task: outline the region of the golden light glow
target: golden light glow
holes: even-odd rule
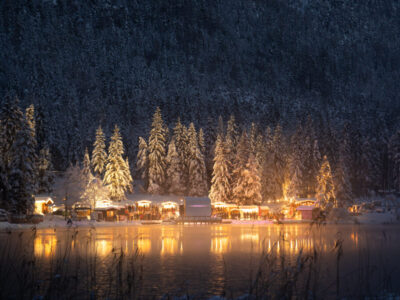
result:
[[[151,201],[149,200],[141,200],[137,202],[138,207],[150,207],[151,203]]]
[[[175,202],[170,201],[166,202],[163,202],[161,205],[163,209],[176,209],[178,208],[178,204]]]
[[[212,253],[222,254],[227,252],[229,248],[229,240],[227,236],[222,236],[224,237],[213,237],[211,241],[211,249],[210,249]]]
[[[113,246],[112,240],[108,239],[100,239],[95,241],[95,245],[97,254],[101,257],[104,257],[108,255],[112,252]]]
[[[36,257],[43,257],[43,256],[47,258],[51,256],[55,253],[56,249],[57,239],[54,233],[50,235],[47,235],[37,236],[34,241],[34,253]]]

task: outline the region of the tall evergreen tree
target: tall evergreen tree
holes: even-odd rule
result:
[[[132,193],[134,192],[133,187],[133,179],[131,173],[129,161],[127,157],[126,156],[124,163],[125,161],[124,168],[124,173],[126,180],[126,191],[130,193]]]
[[[340,207],[344,207],[350,204],[352,200],[352,192],[350,180],[347,166],[344,161],[343,156],[340,156],[339,159],[338,165],[335,174],[335,190],[336,194],[337,204]]]
[[[198,141],[197,133],[193,123],[191,123],[188,130],[189,136],[190,159],[189,162],[189,181],[188,194],[192,196],[203,196],[207,194],[207,182],[205,165],[203,153],[202,155]]]
[[[35,112],[34,105],[32,104],[26,108],[25,113],[25,117],[31,131],[31,134],[34,136],[32,137],[36,137],[36,129]]]
[[[96,131],[96,136],[95,141],[93,145],[94,147],[92,153],[92,162],[91,160],[93,170],[96,175],[102,177],[104,172],[107,159],[106,147],[105,140],[105,136],[101,127],[102,126],[99,126]]]
[[[126,163],[123,157],[124,149],[121,135],[119,129],[117,125],[115,125],[114,132],[111,138],[108,153],[108,157],[103,181],[105,185],[109,187],[110,199],[117,201],[122,201],[125,197],[125,192],[128,188],[129,184],[129,180],[126,175]]]
[[[83,161],[82,165],[83,165],[82,172],[84,179],[86,185],[91,179],[92,179],[93,175],[91,171],[91,162],[88,150],[89,149],[85,148],[85,152]]]
[[[273,194],[272,198],[277,199],[282,198],[283,194],[283,190],[282,189],[285,183],[286,159],[286,151],[283,139],[282,128],[279,123],[275,128],[272,141],[271,150],[272,159],[273,167],[273,171],[274,173],[272,177],[273,183]]]
[[[148,147],[146,142],[144,138],[140,137],[139,138],[139,147],[138,145],[139,150],[137,156],[137,162],[136,166],[142,180],[143,180],[144,187],[147,191],[148,183]]]
[[[198,138],[198,142],[200,150],[200,151],[203,155],[204,156],[205,156],[206,148],[205,143],[204,132],[202,128],[200,128],[199,131]]]
[[[149,181],[148,192],[154,194],[158,194],[162,193],[164,188],[165,182],[165,169],[166,165],[165,161],[166,155],[166,132],[164,124],[162,119],[161,112],[159,108],[157,108],[153,116],[152,128],[151,128],[148,146],[149,177]]]
[[[230,174],[229,174],[225,151],[223,138],[219,134],[216,141],[214,160],[213,172],[213,176],[211,182],[212,183],[209,196],[213,202],[226,202],[230,200]]]
[[[169,143],[168,152],[166,160],[167,164],[167,184],[169,193],[175,195],[184,195],[186,190],[182,176],[182,172],[183,168],[181,158],[177,152],[174,139]]]
[[[288,192],[287,196],[291,199],[293,199],[299,196],[301,192],[302,186],[302,177],[303,163],[301,157],[302,153],[301,144],[302,140],[299,140],[300,136],[296,133],[292,135],[291,142],[291,152],[289,156],[288,165],[288,176],[289,174],[288,183]]]
[[[45,145],[40,151],[39,155],[38,172],[38,193],[51,193],[53,189],[54,179],[53,169],[51,160],[51,156],[49,148]]]
[[[1,154],[2,180],[0,181],[2,196],[2,207],[8,209],[12,207],[11,198],[11,185],[10,178],[12,167],[11,163],[15,155],[13,147],[16,141],[18,132],[21,130],[21,120],[23,119],[23,115],[18,106],[19,101],[17,98],[13,99],[8,95],[3,105],[1,111],[1,127],[0,146]]]
[[[274,175],[275,168],[274,167],[274,157],[275,157],[273,149],[273,134],[271,128],[267,126],[266,132],[265,139],[264,160],[262,164],[262,171],[261,169],[262,174],[261,179],[262,177],[262,195],[264,200],[268,199],[269,200],[275,199],[275,191],[276,183]]]
[[[251,153],[246,164],[244,168],[241,168],[237,183],[233,190],[234,198],[235,202],[239,205],[249,205],[260,204],[262,199],[261,192],[261,182],[258,170],[258,165],[256,160],[253,154]]]
[[[337,207],[337,204],[334,183],[330,165],[326,155],[323,158],[323,159],[319,173],[317,179],[318,184],[316,193],[317,195],[317,199],[322,207],[326,207],[331,206]]]
[[[235,158],[233,164],[233,171],[231,176],[231,180],[233,188],[234,189],[237,185],[239,178],[241,175],[243,169],[245,168],[248,161],[249,155],[250,154],[249,147],[248,137],[246,132],[247,131],[243,130],[238,143]],[[233,195],[233,199],[237,198],[237,197],[234,193]]]
[[[34,194],[37,189],[37,175],[36,170],[37,158],[35,146],[36,145],[32,131],[21,111],[16,112],[20,117],[20,123],[19,127],[20,129],[17,133],[16,137],[11,149],[13,154],[10,164],[10,175],[9,180],[11,188],[10,193],[11,210],[15,212],[24,214],[33,210],[34,198]]]

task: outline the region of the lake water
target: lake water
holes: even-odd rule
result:
[[[90,291],[95,290],[95,294],[100,298],[117,296],[113,286],[121,283],[124,279],[115,279],[126,276],[135,282],[135,289],[140,291],[140,298],[158,298],[164,295],[191,295],[196,299],[203,299],[212,295],[224,295],[228,297],[235,297],[247,293],[255,280],[260,263],[260,259],[271,253],[269,265],[289,267],[294,266],[299,258],[318,253],[318,278],[319,294],[334,297],[338,253],[337,240],[342,241],[342,254],[339,261],[341,282],[340,289],[344,293],[363,281],[371,281],[370,289],[400,289],[400,225],[329,225],[317,227],[304,224],[270,225],[155,225],[118,227],[102,227],[94,229],[42,229],[35,232],[29,230],[0,233],[1,251],[5,252],[5,244],[9,249],[16,249],[14,255],[2,256],[2,264],[21,260],[21,252],[31,254],[35,259],[33,276],[42,283],[35,293],[43,293],[44,286],[54,282],[48,278],[70,276],[77,279],[77,283],[65,282],[66,286],[78,286],[75,296],[85,298]],[[125,261],[121,264],[121,253]],[[116,270],[120,261],[121,269]],[[136,271],[129,273],[130,268]],[[75,271],[76,276],[71,276]]]

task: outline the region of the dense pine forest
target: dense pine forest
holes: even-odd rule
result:
[[[346,201],[386,189],[400,190],[400,57],[397,52],[400,47],[400,4],[394,1],[227,1],[149,1],[144,5],[136,1],[45,1],[30,1],[1,1],[0,6],[0,90],[2,142],[3,177],[15,176],[14,182],[27,183],[16,170],[22,167],[23,157],[31,157],[36,165],[42,165],[42,177],[50,176],[45,170],[65,171],[72,165],[80,164],[83,169],[86,147],[92,161],[96,133],[101,125],[107,150],[116,127],[124,148],[119,161],[136,178],[143,178],[147,189],[154,193],[183,193],[197,195],[213,194],[214,165],[218,165],[227,172],[230,180],[218,182],[231,194],[237,185],[248,186],[255,183],[244,179],[259,176],[259,183],[250,190],[260,190],[260,195],[245,195],[237,188],[236,193],[244,204],[250,198],[259,201],[279,198],[285,195],[308,196],[317,193],[322,174],[330,173],[336,197]],[[151,154],[163,157],[163,165],[149,165],[146,157]],[[157,127],[164,141],[161,149],[151,130]],[[165,170],[169,183],[153,175],[161,169]],[[156,107],[160,108],[158,117],[152,117]],[[130,191],[130,178],[123,190]],[[189,151],[182,162],[183,148]],[[104,169],[90,170],[104,175]],[[29,133],[33,121],[35,132]]]

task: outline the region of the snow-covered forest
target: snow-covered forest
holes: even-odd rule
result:
[[[259,201],[293,195],[306,196],[321,193],[329,194],[329,187],[318,182],[334,182],[336,198],[345,201],[383,189],[400,189],[400,87],[398,83],[400,78],[400,28],[399,24],[400,4],[394,1],[246,1],[148,1],[144,6],[138,1],[99,1],[1,1],[0,6],[0,100],[2,111],[2,140],[16,137],[2,146],[3,178],[11,175],[11,171],[23,168],[27,157],[37,160],[41,157],[41,167],[35,170],[48,180],[47,168],[62,171],[77,163],[83,168],[86,148],[91,160],[101,161],[108,152],[110,141],[117,141],[113,151],[117,156],[114,166],[98,165],[96,170],[92,168],[93,176],[106,176],[111,168],[128,168],[124,186],[116,188],[114,196],[131,189],[129,176],[143,178],[148,192],[201,195],[216,191],[213,182],[218,179],[218,193],[236,194],[244,204],[250,198]],[[17,131],[3,124],[7,119],[16,95],[19,99],[19,112],[14,113]],[[101,126],[104,135],[105,151],[94,154],[96,132]],[[31,184],[15,172],[13,182],[20,184]],[[27,123],[35,121],[35,134],[29,137]],[[239,186],[252,186],[253,195],[245,194]],[[36,191],[38,182],[32,182],[28,192]],[[228,176],[227,180],[212,176],[222,172]],[[159,116],[153,116],[156,107],[160,107]],[[33,104],[33,116],[29,117],[29,107]],[[11,152],[22,157],[8,157]],[[122,138],[123,148],[117,145]]]

